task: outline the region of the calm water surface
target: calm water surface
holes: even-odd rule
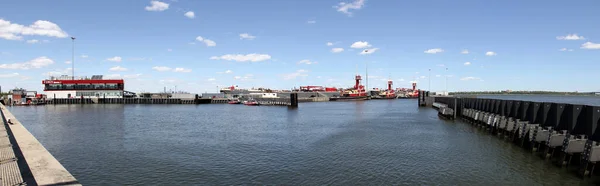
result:
[[[574,185],[587,184],[565,170],[557,168],[516,146],[489,135],[461,122],[449,122],[438,119],[436,111],[429,108],[418,108],[415,100],[375,100],[364,102],[333,102],[301,104],[297,110],[284,107],[255,107],[222,104],[198,105],[52,105],[37,107],[14,107],[9,109],[83,185],[208,185],[268,184],[291,185]]]

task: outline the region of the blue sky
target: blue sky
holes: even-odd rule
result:
[[[75,37],[75,76],[102,74],[109,77],[126,79],[126,89],[133,91],[161,91],[164,87],[192,92],[216,92],[217,86],[264,87],[287,89],[303,85],[320,85],[342,87],[351,87],[356,70],[364,76],[366,63],[369,68],[369,87],[385,87],[385,80],[392,78],[396,87],[409,87],[411,81],[417,81],[419,88],[428,89],[431,68],[431,90],[444,91],[446,75],[449,91],[482,90],[517,90],[600,91],[597,81],[600,77],[600,16],[597,12],[600,1],[584,0],[574,2],[561,0],[452,1],[442,0],[415,0],[393,1],[369,0],[331,0],[297,1],[266,0],[252,1],[233,0],[207,1],[178,0],[146,1],[9,1],[0,6],[0,84],[4,91],[15,86],[41,91],[41,80],[51,75],[70,74],[71,48],[71,36]],[[369,54],[359,54],[367,49]]]

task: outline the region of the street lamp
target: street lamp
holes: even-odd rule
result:
[[[74,80],[74,62],[75,64],[74,57],[74,51],[75,39],[76,39],[75,37],[71,37],[72,41],[72,62],[71,60],[72,68],[72,80]]]
[[[431,89],[431,69],[429,69],[429,78],[428,76],[429,82],[429,86],[428,84],[429,88],[428,86],[428,91],[431,91],[430,87]]]
[[[448,90],[448,86],[447,82],[448,78],[448,74],[447,71],[448,73],[448,68],[446,68],[446,80],[445,78],[446,84],[445,82],[446,86],[445,84],[446,88],[446,95],[449,95]]]

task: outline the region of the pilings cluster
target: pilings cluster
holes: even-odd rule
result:
[[[537,154],[542,158],[550,160],[559,166],[578,166],[577,171],[581,176],[589,176],[593,175],[596,163],[600,161],[600,124],[600,106],[570,104],[547,102],[538,102],[518,100],[508,100],[473,98],[441,97],[434,97],[434,102],[445,104],[445,108],[439,108],[439,115],[451,119],[459,118],[492,134],[512,142]],[[450,114],[443,112],[444,109],[453,110]]]

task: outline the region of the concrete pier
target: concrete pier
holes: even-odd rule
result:
[[[536,102],[516,100],[504,100],[454,97],[421,97],[419,105],[425,107],[424,100],[433,99],[433,105],[438,106],[439,115],[452,119],[459,118],[479,128],[484,129],[490,133],[512,142],[536,154],[545,159],[549,159],[557,165],[562,166],[576,166],[581,176],[591,176],[594,172],[595,164],[600,161],[600,125],[600,107],[596,106],[541,102]]]
[[[0,175],[1,185],[80,185],[78,181],[62,166],[58,160],[54,158],[36,138],[8,111],[4,105],[0,104],[0,113],[3,127],[0,127]]]

